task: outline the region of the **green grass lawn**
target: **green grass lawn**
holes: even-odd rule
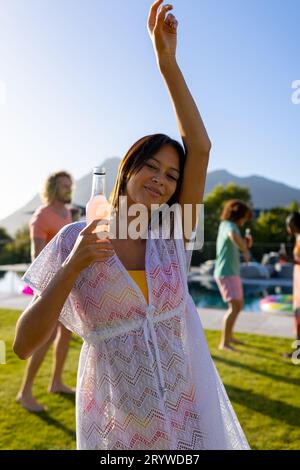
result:
[[[217,350],[219,332],[207,331],[206,333],[211,352],[232,403],[252,449],[300,449],[300,366],[295,366],[289,361],[281,358],[281,353],[291,351],[291,340],[243,334],[235,335],[248,344],[243,346],[238,346],[238,353],[222,353]],[[15,324],[20,312],[0,309],[0,340],[6,341],[6,364],[0,366],[0,449],[75,449],[75,420],[74,399],[66,396],[52,395],[46,393],[52,361],[50,351],[39,373],[34,390],[35,395],[40,402],[48,406],[48,411],[40,414],[30,414],[14,401],[22,378],[25,362],[18,359],[12,351],[12,344]],[[65,383],[75,387],[77,363],[81,345],[80,339],[73,337],[64,375]]]

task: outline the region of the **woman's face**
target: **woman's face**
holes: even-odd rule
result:
[[[177,183],[179,176],[179,156],[175,148],[170,145],[166,144],[154,155],[146,162],[139,172],[131,176],[127,183],[126,188],[127,201],[128,207],[133,203],[144,204],[149,210],[152,204],[162,204],[167,203],[176,191]]]

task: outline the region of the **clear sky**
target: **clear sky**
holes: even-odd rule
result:
[[[147,15],[152,0],[0,0],[0,194],[1,198],[0,219],[27,202],[40,188],[43,180],[49,172],[61,169],[69,170],[78,179],[106,158],[112,156],[122,157],[134,141],[148,133],[163,132],[179,139],[176,123],[165,86],[157,68],[151,42],[146,27]],[[300,106],[292,103],[292,82],[300,79],[299,56],[299,34],[300,0],[173,0],[174,13],[179,22],[177,59],[198,106],[213,145],[209,170],[224,168],[239,176],[258,174],[300,188]]]

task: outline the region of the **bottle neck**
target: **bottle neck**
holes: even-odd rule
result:
[[[93,174],[92,190],[91,197],[102,195],[105,197],[106,197],[106,183],[105,179],[106,175],[104,173],[103,175]]]

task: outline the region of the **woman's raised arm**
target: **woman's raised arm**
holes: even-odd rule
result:
[[[156,55],[158,66],[163,77],[174,108],[178,127],[186,153],[186,161],[180,198],[180,203],[183,211],[184,204],[191,204],[193,209],[192,226],[194,229],[197,219],[197,204],[202,204],[211,143],[197,107],[184,79],[183,75],[176,61],[177,31],[178,23],[174,15],[168,12],[173,8],[170,4],[162,5],[163,0],[157,0],[152,5],[148,19],[148,29]],[[185,232],[185,239],[188,240],[190,234]],[[183,225],[185,225],[183,217]]]

